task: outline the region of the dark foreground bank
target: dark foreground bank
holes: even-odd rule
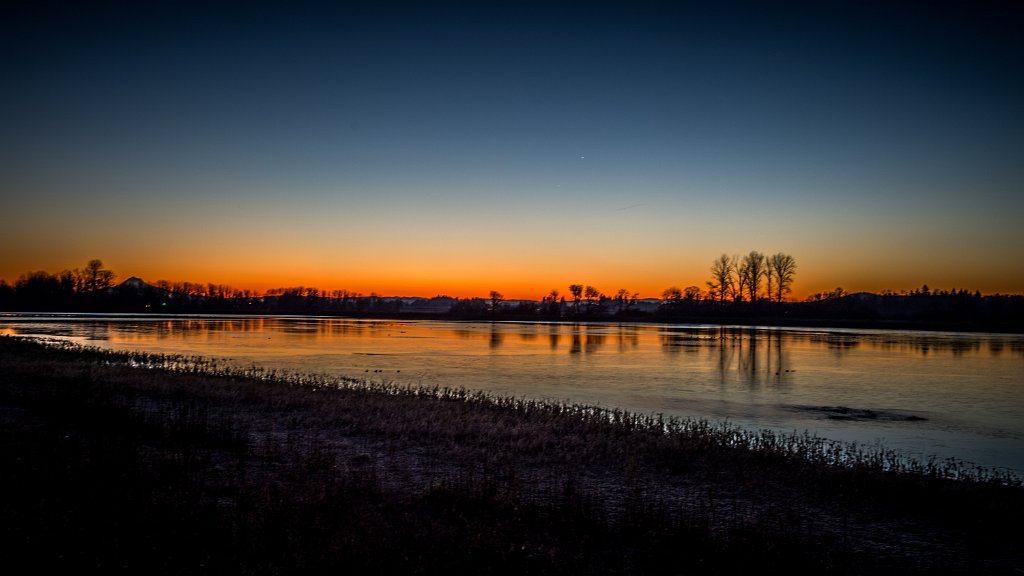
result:
[[[746,432],[699,422],[681,422],[581,407],[488,397],[455,390],[417,390],[223,367],[204,360],[109,353],[5,337],[0,338],[0,512],[4,521],[0,547],[5,565],[165,574],[405,573],[544,574],[928,573],[945,574],[1019,574],[1024,568],[1023,490],[1019,480],[949,462],[919,463],[809,438]]]

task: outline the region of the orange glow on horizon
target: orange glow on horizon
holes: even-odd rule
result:
[[[344,266],[312,258],[307,261],[282,258],[283,252],[266,254],[265,264],[254,270],[251,258],[185,260],[178,254],[163,260],[127,254],[117,259],[103,259],[104,265],[115,272],[117,283],[135,275],[153,285],[160,281],[224,285],[236,290],[250,290],[261,295],[272,289],[302,286],[330,294],[336,290],[346,290],[352,294],[430,298],[440,295],[462,298],[487,298],[491,289],[500,292],[506,300],[540,300],[554,289],[569,300],[569,284],[591,285],[611,298],[621,288],[642,298],[659,298],[666,288],[696,286],[706,292],[711,257],[697,258],[680,265],[656,266],[649,262],[622,264],[585,262],[578,264],[559,261],[533,262],[525,258],[463,263],[456,261],[393,262],[391,266],[370,260],[355,261]],[[816,293],[842,287],[846,293],[914,290],[926,284],[933,290],[965,289],[971,292],[1017,294],[1023,292],[1013,287],[1013,279],[986,276],[977,271],[970,275],[932,274],[911,271],[900,277],[869,267],[859,271],[856,262],[848,261],[846,269],[826,260],[816,262],[798,257],[798,269],[792,292],[784,298],[789,301],[801,301]],[[7,261],[0,270],[0,277],[10,285],[27,272],[41,270],[52,274],[83,267],[89,258],[77,257],[72,259],[50,260],[28,265]]]

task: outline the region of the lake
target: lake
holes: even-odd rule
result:
[[[635,323],[456,322],[423,320],[372,320],[314,317],[251,317],[25,314],[0,314],[0,334],[63,338],[101,348],[217,357],[242,365],[390,381],[405,384],[479,389],[497,394],[617,407],[633,411],[730,422],[750,429],[768,428],[890,448],[919,459],[952,457],[970,463],[1024,473],[1024,335],[1008,334],[651,324]]]

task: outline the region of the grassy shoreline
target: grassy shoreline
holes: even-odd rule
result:
[[[0,337],[0,418],[3,424],[2,512],[5,518],[3,560],[65,569],[98,566],[174,574],[224,571],[258,574],[398,571],[410,573],[732,573],[750,570],[772,573],[887,573],[1012,574],[1024,568],[1019,520],[1024,504],[1021,479],[947,462],[913,463],[893,453],[869,453],[856,446],[592,408],[496,397],[461,390],[408,388],[318,376],[225,368],[205,359],[107,352]]]

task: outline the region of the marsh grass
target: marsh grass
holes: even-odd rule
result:
[[[797,434],[744,430],[731,425],[437,387],[429,388],[312,374],[284,373],[204,358],[105,351],[54,341],[44,343],[0,337],[0,419],[4,423],[2,489],[4,560],[61,568],[103,567],[162,573],[385,573],[716,573],[1012,573],[1023,566],[1017,520],[1024,509],[1019,477],[950,460],[918,462],[893,452]]]

